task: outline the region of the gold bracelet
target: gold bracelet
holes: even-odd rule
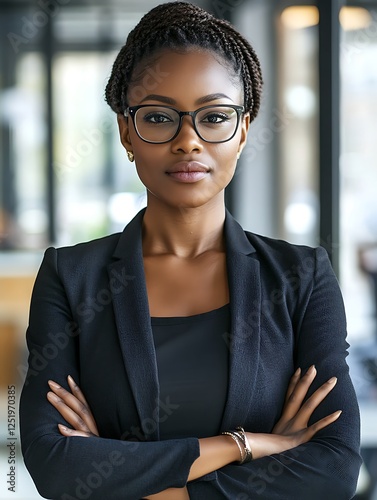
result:
[[[234,433],[231,431],[225,431],[221,433],[223,434],[221,435],[227,435],[231,437],[236,443],[239,449],[240,453],[241,459],[238,464],[242,464],[245,458],[242,449],[242,447],[239,441],[239,437]]]
[[[244,448],[245,453],[244,458],[242,463],[246,463],[251,461],[253,458],[252,451],[250,445],[243,427],[239,426],[237,427],[236,428],[236,435],[240,438]]]

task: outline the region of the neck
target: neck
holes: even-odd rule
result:
[[[224,251],[225,246],[223,235],[225,212],[224,196],[221,192],[221,198],[212,203],[196,208],[181,208],[173,207],[162,204],[154,198],[149,199],[143,222],[143,251],[145,256],[164,254],[171,254],[185,258],[193,258],[207,251]]]

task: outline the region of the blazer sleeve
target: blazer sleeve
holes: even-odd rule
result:
[[[294,290],[300,297],[292,320],[295,332],[295,365],[304,369],[315,363],[317,376],[309,394],[334,375],[338,378],[337,385],[316,410],[311,419],[311,423],[337,410],[343,410],[338,420],[318,433],[310,442],[283,453],[261,458],[244,465],[228,465],[189,484],[190,497],[198,500],[228,498],[238,500],[268,499],[285,500],[348,500],[354,497],[361,460],[359,453],[359,413],[357,401],[345,359],[347,355],[346,324],[343,302],[338,284],[325,250],[320,248],[315,250],[314,269],[310,271],[311,275],[307,280],[308,269],[301,267],[302,275],[299,283],[305,283],[305,290]]]
[[[45,397],[49,389],[48,380],[66,380],[68,373],[79,381],[78,329],[73,322],[69,303],[58,272],[56,250],[51,248],[46,253],[37,277],[32,296],[29,325],[27,333],[27,343],[29,351],[29,366],[20,401],[20,423],[22,450],[26,466],[32,477],[40,494],[45,498],[67,500],[75,498],[89,498],[93,500],[114,499],[136,500],[170,487],[183,487],[186,483],[191,465],[199,455],[199,444],[197,438],[152,442],[136,442],[94,437],[64,437],[59,433],[57,424],[65,421]]]

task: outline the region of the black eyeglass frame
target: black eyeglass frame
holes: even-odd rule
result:
[[[154,144],[164,144],[172,141],[177,137],[181,130],[184,116],[191,116],[194,129],[199,138],[205,142],[210,143],[222,143],[230,141],[235,135],[239,126],[241,115],[244,114],[245,110],[244,106],[228,104],[207,105],[194,111],[181,111],[171,106],[150,104],[143,104],[145,105],[129,106],[124,112],[125,117],[131,116],[136,133],[140,139],[147,143]],[[168,140],[160,142],[161,141],[151,141],[147,140],[140,135],[135,120],[136,113],[140,108],[152,107],[169,109],[175,111],[179,116],[179,124],[176,133]],[[221,107],[234,109],[237,114],[237,122],[233,133],[230,138],[220,141],[209,141],[203,138],[196,126],[195,119],[198,113],[206,109],[217,108],[221,108]]]

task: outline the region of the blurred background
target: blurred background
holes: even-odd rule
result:
[[[232,21],[254,46],[261,60],[265,82],[261,114],[251,126],[248,145],[241,158],[236,175],[227,192],[227,206],[247,230],[301,244],[326,246],[339,278],[347,311],[350,349],[349,364],[359,400],[362,418],[362,451],[365,462],[359,480],[357,499],[377,499],[377,181],[377,0],[320,0],[313,2],[290,0],[193,0],[216,15]],[[115,116],[104,102],[104,89],[114,59],[129,31],[158,0],[16,0],[0,0],[0,498],[32,500],[39,497],[17,451],[17,493],[7,491],[7,388],[14,385],[18,400],[26,368],[25,332],[32,286],[46,246],[69,245],[120,230],[145,203],[144,189],[119,142]]]

